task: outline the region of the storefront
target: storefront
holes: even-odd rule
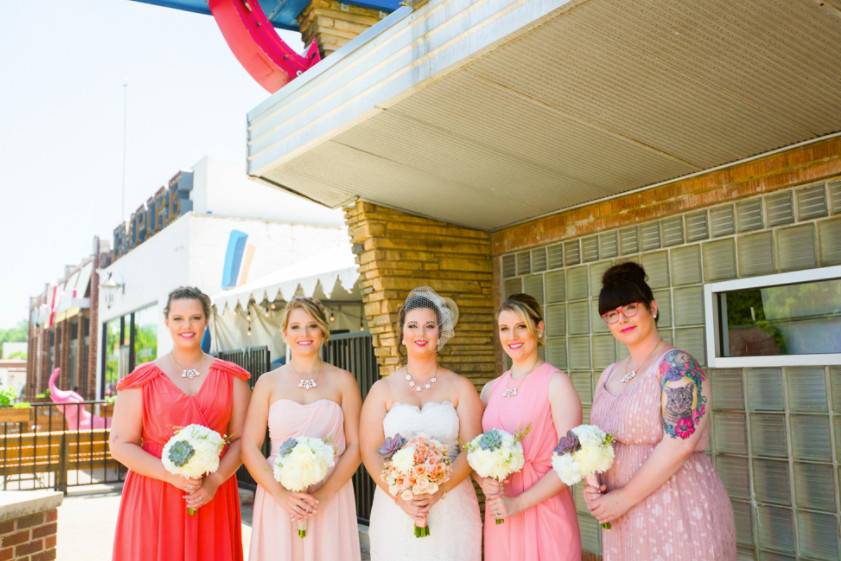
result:
[[[400,302],[411,287],[426,283],[457,300],[464,316],[443,360],[481,385],[500,371],[503,361],[493,336],[495,306],[507,293],[531,292],[546,307],[546,358],[568,371],[588,410],[600,370],[624,356],[596,313],[600,276],[613,263],[633,259],[645,265],[662,313],[661,332],[667,340],[693,353],[707,367],[713,384],[711,456],[730,494],[736,515],[739,551],[743,558],[836,560],[840,557],[841,471],[841,318],[841,117],[836,79],[841,59],[824,45],[841,43],[841,20],[827,3],[749,3],[679,4],[663,2],[505,2],[440,0],[414,11],[403,7],[372,28],[365,38],[341,48],[333,64],[314,68],[249,113],[249,174],[334,207],[343,207],[358,258],[365,309],[382,372],[391,372],[400,362],[394,324]],[[577,500],[585,550],[600,553],[599,528]]]

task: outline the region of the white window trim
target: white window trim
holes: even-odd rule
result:
[[[707,320],[706,336],[707,364],[712,368],[774,367],[779,366],[808,366],[841,365],[841,353],[792,355],[729,357],[719,356],[719,341],[718,302],[714,295],[722,292],[767,286],[774,286],[841,278],[841,265],[745,278],[708,284],[704,285],[704,296],[705,316]]]

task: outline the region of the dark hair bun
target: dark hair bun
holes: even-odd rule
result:
[[[604,287],[627,283],[632,283],[636,285],[645,285],[646,274],[644,268],[636,262],[624,262],[611,267],[603,274],[602,281]]]

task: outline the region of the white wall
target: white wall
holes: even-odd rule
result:
[[[98,338],[102,341],[102,323],[153,304],[160,319],[158,331],[158,356],[167,353],[171,348],[171,341],[163,323],[163,309],[169,292],[179,286],[196,286],[209,295],[221,292],[226,250],[231,231],[237,230],[248,234],[247,247],[251,246],[252,256],[247,278],[253,280],[320,250],[347,243],[348,235],[345,228],[297,225],[253,219],[223,217],[192,212],[182,216],[163,230],[116,261],[101,273],[101,282],[106,282],[109,273],[113,274],[116,281],[125,284],[124,294],[121,290],[100,289]]]
[[[194,203],[193,210],[198,213],[218,215],[230,217],[253,218],[291,223],[340,227],[344,226],[342,211],[338,209],[331,209],[283,190],[250,179],[245,172],[244,165],[236,164],[215,158],[205,157],[194,165],[194,185],[191,197]]]

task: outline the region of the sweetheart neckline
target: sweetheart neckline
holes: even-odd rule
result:
[[[449,405],[454,411],[456,408],[452,401],[448,400],[441,400],[439,401],[429,401],[419,405],[411,403],[403,402],[399,402],[393,403],[391,407],[387,410],[386,414],[390,413],[391,411],[400,406],[405,406],[417,410],[420,414],[424,411],[427,406],[432,405]]]
[[[330,403],[341,409],[341,406],[336,402],[328,398],[320,398],[311,402],[305,403],[299,402],[291,399],[285,398],[279,398],[270,404],[269,408],[270,410],[277,404],[281,401],[294,404],[301,407],[305,407],[313,405],[323,401],[329,402]]]

